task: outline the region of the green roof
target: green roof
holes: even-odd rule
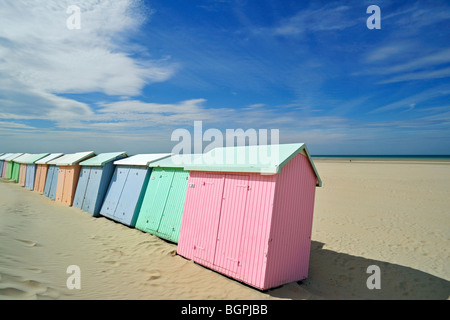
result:
[[[103,166],[107,163],[116,160],[117,157],[122,156],[126,157],[128,156],[126,152],[114,152],[110,153],[103,153],[91,158],[81,162],[80,163],[81,166]]]
[[[27,155],[29,156],[24,159],[21,159],[21,162],[27,164],[32,164],[41,159],[47,156],[50,153],[42,153],[40,154],[33,154]]]
[[[228,172],[243,172],[267,174],[278,174],[283,166],[287,164],[290,160],[298,154],[302,153],[306,155],[316,176],[317,186],[321,186],[322,182],[312,160],[305,144],[303,143],[297,143],[293,144],[262,145],[252,146],[244,146],[216,148],[198,157],[191,164],[187,164],[183,167],[188,171],[205,171]]]
[[[174,154],[169,157],[149,163],[149,167],[154,167],[179,168],[183,168],[186,166],[185,165],[193,163],[195,157],[202,156],[198,154]]]

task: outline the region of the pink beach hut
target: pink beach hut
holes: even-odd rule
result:
[[[321,180],[305,145],[304,143],[266,146],[249,146],[229,148],[216,148],[203,155],[203,159],[198,158],[194,163],[185,165],[184,169],[190,172],[177,250],[178,254],[197,263],[261,290],[265,290],[291,282],[307,278],[308,272],[315,192],[315,188],[321,186]]]
[[[6,170],[6,163],[5,159],[6,159],[13,154],[11,153],[7,153],[0,156],[0,177],[4,177]]]

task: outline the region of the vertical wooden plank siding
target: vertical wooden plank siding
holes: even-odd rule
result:
[[[66,172],[65,174],[63,191],[62,202],[70,206],[72,206],[74,197],[76,190],[81,166],[77,164],[72,166],[68,166],[65,168]]]
[[[70,206],[72,206],[75,194],[79,176],[80,170],[80,166],[77,164],[69,166],[59,166],[58,175],[57,185],[55,199],[56,201],[64,203]]]
[[[38,191],[41,178],[41,174],[42,168],[41,170],[41,165],[37,164],[36,167],[36,171],[34,184],[33,189],[34,191]]]
[[[11,179],[13,163],[12,161],[6,161],[6,169],[4,177],[8,178],[6,179]]]
[[[223,187],[222,175],[215,175],[206,176],[204,172],[191,171],[189,174],[188,185],[186,195],[184,208],[182,217],[181,228],[177,250],[178,254],[188,259],[193,260],[195,255],[200,258],[202,255],[206,257],[205,253],[202,254],[196,253],[197,249],[196,244],[202,241],[196,233],[200,231],[206,233],[211,229],[208,229],[210,220],[213,220],[215,214],[214,210],[217,211],[217,206],[221,205],[221,190]],[[216,188],[210,183],[203,185],[203,182],[212,182],[214,177],[216,181]],[[201,190],[214,190],[216,194],[207,194]],[[200,245],[199,250],[205,251],[205,248]],[[208,235],[201,235],[202,239]],[[210,209],[208,213],[208,208]]]
[[[243,213],[241,250],[240,257],[240,269],[236,275],[236,279],[240,280],[257,288],[263,289],[267,262],[267,254],[269,242],[270,225],[271,225],[273,201],[275,191],[275,187],[278,175],[270,175],[250,174],[249,179],[249,189],[245,211]]]
[[[0,177],[3,177],[4,160],[0,160]]]
[[[146,185],[148,181],[150,169],[146,167],[132,167],[124,184],[122,193],[114,215],[115,220],[134,228],[137,218],[137,216],[140,210]]]
[[[58,171],[58,177],[56,182],[56,186],[55,201],[62,202],[63,194],[66,172],[65,168],[61,166],[58,166],[57,173]]]
[[[89,167],[89,176],[87,184],[85,187],[85,191],[83,203],[81,209],[85,211],[90,212],[93,216],[98,197],[101,179],[102,177],[102,167]],[[84,171],[84,166],[83,169]],[[78,191],[78,186],[77,189]]]
[[[101,215],[105,216],[129,226],[134,227],[136,223],[142,203],[146,187],[149,180],[151,170],[146,166],[117,166],[106,195],[105,200],[100,211]]]
[[[50,165],[48,171],[47,180],[46,178],[45,194],[50,198],[55,201],[57,188],[59,174],[59,170],[58,166],[54,165]]]
[[[17,180],[19,185],[23,187],[25,186],[26,180],[27,164],[21,163],[19,164],[18,165],[19,168],[18,173],[18,180]]]
[[[166,202],[163,214],[158,228],[155,232],[155,234],[160,236],[177,244],[180,232],[181,222],[185,199],[188,179],[189,173],[181,169],[173,168],[174,174],[170,190]]]
[[[114,166],[112,161],[102,166],[82,166],[74,199],[73,206],[77,207],[92,214],[94,217],[98,217],[103,202],[110,182],[114,172]]]
[[[136,225],[136,228],[148,232],[150,231],[157,232],[162,216],[174,174],[174,172],[170,170],[166,170],[157,167],[152,169],[152,172],[146,188],[144,198]]]
[[[34,190],[42,194],[44,193],[47,178],[47,174],[49,165],[45,164],[38,164],[37,167],[37,171],[36,175],[35,182]]]
[[[294,281],[298,281],[306,278],[308,274],[312,224],[316,183],[315,175],[307,158],[303,154],[298,154],[287,164],[282,168],[279,177],[276,188],[271,231],[265,287],[268,288],[277,286]]]
[[[7,161],[3,161],[2,176],[4,178],[6,178],[7,165]]]
[[[136,224],[136,228],[150,233],[167,240],[177,243],[179,236],[189,173],[180,168],[166,168],[154,167],[151,173],[151,176],[146,189],[143,201]]]
[[[26,179],[25,183],[25,187],[30,190],[33,190],[35,181],[36,169],[36,165],[34,164],[27,164]]]
[[[178,245],[177,253],[200,264],[258,288],[262,288],[264,284],[269,235],[273,200],[277,175],[270,175],[230,173],[210,173],[190,171]]]
[[[90,173],[91,171],[91,167],[85,166],[87,167],[83,167],[80,171],[80,174],[78,179],[78,183],[73,203],[73,206],[82,209],[84,200],[85,199],[86,191],[89,180]]]
[[[115,213],[118,202],[121,196],[126,179],[130,170],[130,167],[116,166],[114,173],[107,191],[104,202],[101,208],[100,213],[101,215],[106,216],[113,219]]]
[[[2,162],[0,174],[0,177],[5,177],[6,169],[6,161],[2,160],[4,161],[0,161]]]
[[[220,215],[224,185],[224,175],[220,174],[208,173],[199,178],[198,184],[194,185],[195,193],[199,194],[201,201],[196,203],[196,214],[195,218],[198,219],[197,228],[195,227],[193,252],[194,254],[194,261],[204,263],[213,264],[215,255],[218,227],[219,227]]]
[[[18,183],[19,179],[20,172],[20,168],[21,164],[16,162],[13,162],[12,172],[11,179]]]
[[[220,218],[217,236],[215,243],[216,244],[214,260],[214,265],[221,267],[230,271],[236,273],[238,268],[241,264],[240,257],[243,221],[245,214],[247,197],[249,190],[248,176],[226,174],[225,179],[224,190],[222,200],[222,206],[220,214]]]
[[[94,177],[94,179],[90,179],[86,192],[86,197],[82,209],[91,213],[95,217],[99,216],[100,209],[105,197],[106,193],[108,187],[114,172],[114,165],[112,161],[102,167],[92,168],[90,177]]]

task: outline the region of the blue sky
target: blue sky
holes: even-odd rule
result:
[[[126,151],[131,154],[170,151],[179,141],[171,141],[171,133],[178,128],[192,130],[195,121],[202,121],[203,129],[215,128],[225,133],[225,129],[280,129],[279,143],[305,142],[312,154],[450,154],[450,3],[446,1],[354,1],[199,0],[195,1],[170,0],[146,1],[118,0],[16,1],[0,2],[0,152],[79,152],[93,150],[97,152]],[[381,8],[381,29],[367,29],[366,22],[370,15],[366,11],[371,4]],[[80,29],[67,29],[66,21],[70,15],[65,11],[70,4],[80,6]]]

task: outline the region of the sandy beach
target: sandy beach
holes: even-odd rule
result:
[[[319,159],[314,162],[323,181],[323,187],[316,190],[309,273],[309,278],[299,283],[295,282],[263,292],[207,269],[176,254],[176,245],[156,237],[105,218],[95,218],[80,209],[53,201],[43,195],[2,179],[0,183],[0,299],[123,299],[254,300],[283,299],[295,300],[308,299],[425,299],[449,300],[450,295],[450,161],[401,161],[329,160]],[[66,271],[69,265],[79,265],[81,273],[81,288],[71,290],[65,285],[69,275]],[[380,267],[380,289],[368,289],[366,282],[370,275],[366,269],[373,265]]]

